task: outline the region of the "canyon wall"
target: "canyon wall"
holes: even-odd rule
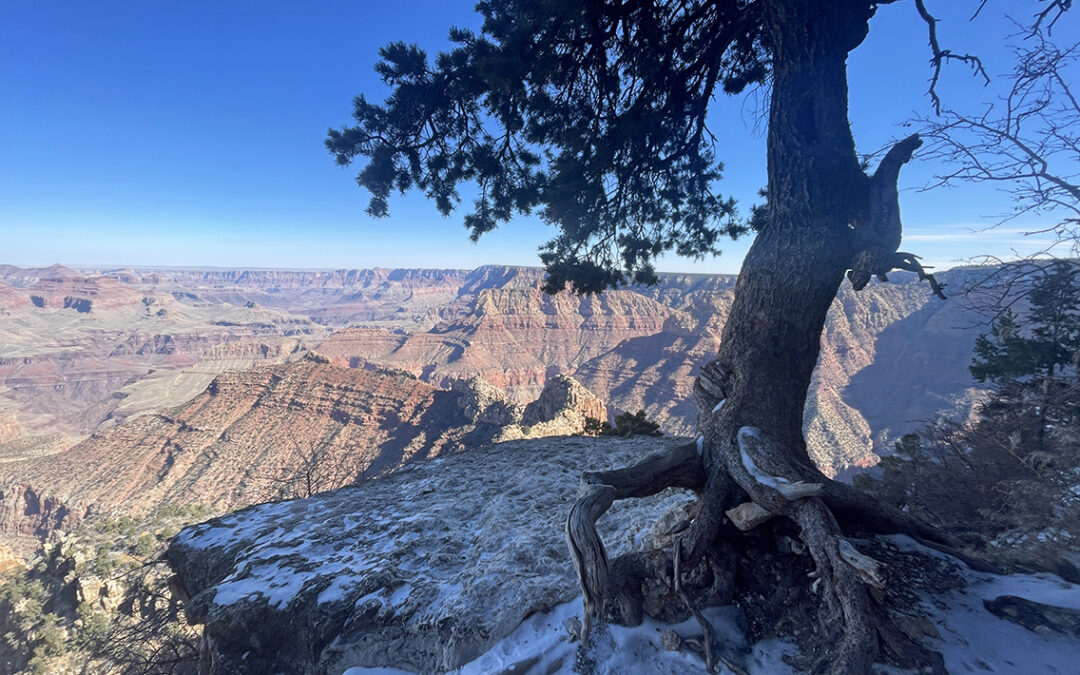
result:
[[[91,505],[131,504],[139,508],[176,499],[241,504],[270,493],[279,472],[307,447],[363,448],[362,463],[376,472],[419,456],[490,440],[552,432],[525,420],[526,405],[567,374],[600,398],[609,416],[642,408],[670,434],[693,435],[697,410],[690,394],[696,370],[715,354],[733,294],[734,276],[662,275],[657,286],[614,291],[591,297],[541,294],[542,269],[490,265],[473,270],[356,270],[348,271],[19,269],[0,265],[0,528],[36,533],[83,516]],[[810,454],[831,474],[872,463],[897,437],[937,414],[966,415],[979,395],[966,371],[973,339],[981,327],[960,298],[942,302],[909,275],[899,274],[888,284],[874,283],[858,294],[844,286],[831,309],[805,417]],[[941,276],[956,287],[975,271],[959,270]]]
[[[299,361],[232,371],[216,376],[205,390],[187,404],[130,419],[124,423],[97,433],[63,453],[0,464],[0,532],[42,536],[55,529],[70,529],[90,515],[144,515],[163,505],[202,504],[218,513],[269,500],[315,494],[389,471],[413,460],[485,445],[498,440],[582,433],[586,417],[605,417],[603,404],[568,377],[556,377],[531,406],[511,406],[502,393],[479,382],[460,382],[452,389],[439,389],[402,371],[351,369],[334,365],[310,351]],[[492,414],[499,405],[510,412],[500,417]]]

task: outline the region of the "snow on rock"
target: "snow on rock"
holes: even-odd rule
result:
[[[580,592],[562,535],[563,522],[575,497],[581,471],[620,467],[664,446],[679,444],[673,439],[642,438],[628,439],[564,437],[502,443],[411,465],[386,477],[308,499],[259,505],[183,530],[171,544],[165,556],[192,598],[185,607],[191,621],[205,624],[205,642],[216,673],[337,672],[356,666],[436,672],[460,667],[484,654],[531,616],[538,616],[572,600]],[[685,506],[686,492],[670,491],[652,498],[616,503],[598,525],[612,556],[659,535],[649,531],[668,508]]]
[[[991,614],[983,606],[983,600],[1010,594],[1057,607],[1080,609],[1080,587],[1048,574],[1003,576],[974,572],[953,558],[924,547],[904,536],[881,537],[893,550],[878,549],[899,565],[898,554],[917,554],[919,561],[908,560],[908,573],[916,571],[916,597],[938,637],[927,637],[927,645],[942,652],[949,673],[1052,674],[1063,675],[1075,673],[1080,659],[1080,640],[1065,634],[1036,633]],[[575,672],[590,672],[596,675],[622,675],[628,673],[670,673],[676,675],[699,675],[706,672],[700,658],[681,652],[665,652],[660,646],[660,635],[671,628],[684,639],[700,637],[701,631],[693,619],[671,626],[647,618],[639,627],[603,626],[593,649],[587,655],[588,669],[575,671],[578,662],[577,645],[568,641],[564,623],[580,613],[580,599],[528,618],[520,627],[478,658],[451,672],[455,675],[485,675],[493,673],[543,673],[549,675],[570,675]],[[780,640],[765,640],[750,646],[742,634],[737,610],[733,607],[710,608],[702,612],[716,629],[720,650],[753,675],[782,675],[796,672],[783,659],[796,653],[794,646]],[[349,668],[343,675],[411,675],[411,671],[375,668]],[[903,675],[906,671],[878,664],[873,671],[879,675]],[[721,668],[722,675],[729,675],[731,671]]]
[[[578,661],[578,645],[569,641],[564,624],[573,617],[579,616],[582,601],[580,597],[573,601],[560,605],[550,612],[529,617],[512,633],[479,658],[451,672],[455,675],[488,675],[499,673],[571,674]],[[624,675],[642,673],[661,673],[675,675],[700,675],[706,673],[700,657],[681,651],[667,651],[660,647],[660,636],[664,631],[673,630],[682,638],[700,638],[701,630],[695,619],[672,625],[646,618],[640,626],[630,628],[612,625],[601,626],[587,657],[588,665],[579,671],[600,675]],[[783,656],[794,654],[793,646],[778,640],[766,640],[749,647],[738,624],[736,607],[707,608],[703,613],[716,628],[719,642],[727,652],[746,652],[745,662],[750,672],[757,674],[782,675],[794,672],[783,660]],[[356,667],[345,670],[344,675],[414,675],[401,669]],[[724,669],[720,673],[728,675],[731,671]]]
[[[738,430],[737,438],[742,462],[745,469],[759,484],[778,489],[782,486],[790,483],[789,479],[782,476],[774,476],[761,470],[754,461],[747,448],[748,439],[752,439],[758,443],[763,443],[758,427],[744,426]]]
[[[923,594],[923,608],[940,636],[927,644],[942,653],[949,673],[1042,673],[1066,675],[1080,671],[1080,639],[1066,633],[1048,631],[1037,633],[992,614],[984,605],[984,601],[992,601],[1002,596],[1015,596],[1043,604],[1070,610],[1080,610],[1080,585],[1067,583],[1055,575],[1042,573],[1033,575],[1017,574],[1004,576],[972,571],[955,559],[922,546],[905,535],[884,537],[901,550],[931,555],[955,566],[966,582],[965,587],[937,595]]]
[[[677,439],[567,437],[508,442],[414,464],[391,475],[310,499],[260,505],[183,530],[165,554],[191,598],[185,607],[190,619],[205,626],[203,662],[211,673],[323,673],[357,675],[452,672],[468,675],[492,673],[571,673],[576,666],[592,673],[703,673],[703,664],[694,656],[662,649],[661,634],[672,628],[685,640],[701,634],[693,621],[671,626],[648,620],[637,628],[600,627],[593,647],[582,654],[569,639],[566,622],[581,613],[580,593],[563,540],[562,524],[576,494],[580,472],[623,466]],[[1080,638],[1048,628],[1034,632],[990,613],[982,602],[1010,595],[1066,610],[1080,610],[1080,588],[1050,575],[998,576],[975,572],[902,536],[854,541],[883,565],[887,594],[907,597],[912,612],[905,629],[924,636],[928,646],[941,651],[950,672],[1074,673],[1080,660]],[[648,499],[617,502],[598,524],[611,555],[662,544],[663,531],[690,516],[687,492],[673,491]],[[791,673],[782,658],[796,649],[777,640],[749,644],[739,630],[738,609],[729,607],[706,610],[720,637],[720,649],[753,674]]]

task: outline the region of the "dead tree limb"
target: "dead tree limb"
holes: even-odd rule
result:
[[[635,465],[608,471],[589,472],[584,474],[578,496],[568,515],[565,526],[565,535],[583,593],[585,614],[581,638],[583,645],[587,641],[592,624],[603,616],[608,589],[609,563],[605,547],[596,529],[596,522],[610,507],[615,500],[653,495],[670,487],[697,489],[704,484],[704,473],[695,443],[687,443],[668,451],[653,453]]]

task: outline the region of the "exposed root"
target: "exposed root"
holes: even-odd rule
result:
[[[867,587],[884,588],[884,576],[876,560],[858,551],[840,534],[838,524],[820,499],[807,499],[793,504],[792,516],[801,529],[801,537],[807,544],[817,566],[815,583],[822,595],[824,613],[821,623],[830,647],[825,653],[822,665],[828,664],[828,671],[834,673],[866,673],[878,654],[884,652],[892,662],[904,667],[919,667],[926,672],[945,673],[942,657],[913,640],[897,627]]]
[[[1002,570],[989,562],[958,550],[953,542],[943,533],[921,520],[881,502],[849,485],[829,479],[821,475],[824,490],[822,498],[845,531],[860,528],[875,534],[905,534],[921,544],[957,558],[976,571],[1001,574]]]
[[[846,540],[836,519],[823,499],[834,484],[816,471],[807,471],[786,459],[792,455],[778,447],[776,441],[755,427],[743,426],[735,434],[735,447],[727,455],[727,464],[735,480],[760,508],[741,506],[728,513],[733,523],[747,525],[764,522],[766,513],[776,513],[788,516],[797,524],[816,566],[812,591],[820,593],[823,605],[820,626],[827,649],[819,666],[826,666],[833,673],[866,673],[882,648],[902,664],[936,663],[927,650],[890,629],[891,623],[869,591],[884,589],[884,576],[876,560],[858,551]],[[815,482],[801,481],[802,477],[823,479]],[[855,497],[834,488],[853,502]],[[909,526],[923,528],[924,524],[913,522]],[[871,501],[879,511],[881,507],[868,498],[856,501]]]
[[[688,596],[683,588],[681,571],[682,541],[680,539],[675,541],[673,559],[673,576],[675,589],[680,598],[693,615],[703,630],[703,645],[706,668],[709,673],[714,673],[717,659],[737,675],[749,675],[746,671],[714,649],[717,642],[714,628],[705,618],[697,607]]]
[[[677,539],[674,544],[673,563],[673,582],[676,592],[698,622],[703,631],[706,668],[709,673],[715,673],[715,661],[713,653],[713,646],[715,642],[715,631],[686,594],[683,588],[681,578],[681,539]]]
[[[710,463],[707,477],[694,441],[648,457],[631,467],[585,474],[578,498],[566,521],[566,536],[584,596],[583,645],[588,645],[590,633],[601,620],[637,624],[643,613],[668,620],[691,613],[705,632],[702,641],[668,638],[671,648],[686,648],[701,652],[711,673],[720,662],[736,673],[745,672],[720,654],[713,627],[705,620],[698,606],[730,602],[737,578],[746,598],[766,596],[753,614],[760,636],[776,629],[808,639],[816,664],[799,664],[838,673],[867,673],[879,654],[896,665],[944,672],[941,658],[895,624],[885,608],[885,571],[877,561],[848,542],[831,507],[850,525],[880,532],[901,532],[925,541],[923,534],[941,536],[909,515],[885,508],[871,498],[788,460],[770,444],[775,442],[754,428],[743,427],[729,440],[735,446],[723,455],[728,461]],[[671,486],[702,491],[693,520],[677,539],[672,555],[666,547],[634,553],[609,561],[595,524],[617,499],[648,496]],[[778,516],[784,516],[799,527],[798,535],[785,523],[759,527]],[[769,609],[770,589],[774,590],[775,611]],[[804,580],[811,558],[816,569]],[[796,537],[807,546],[795,545],[790,537]],[[729,536],[717,536],[725,526]],[[759,562],[745,567],[747,559]],[[808,601],[817,593],[818,603]]]
[[[829,673],[868,673],[878,651],[876,632],[870,622],[872,616],[868,594],[860,576],[841,556],[839,548],[839,528],[832,516],[819,499],[806,499],[793,504],[791,516],[801,528],[801,537],[806,543],[817,566],[817,576],[821,583],[824,614],[822,628],[829,634],[825,636],[830,647],[825,656],[830,661]]]
[[[584,620],[580,638],[583,644],[587,643],[592,624],[603,617],[609,588],[609,562],[605,548],[596,529],[596,522],[610,507],[615,500],[633,497],[645,497],[671,487],[700,488],[704,481],[704,472],[695,444],[680,445],[675,450],[651,454],[635,465],[615,470],[584,473],[577,498],[568,515],[565,525],[565,533],[568,546],[584,596]]]
[[[608,575],[608,560],[606,551],[595,527],[596,520],[609,509],[615,498],[615,489],[607,485],[594,485],[584,484],[579,491],[579,495],[568,516],[565,530],[566,538],[584,596],[584,620],[580,637],[583,644],[587,644],[594,619],[602,616],[606,599]]]
[[[734,479],[753,500],[767,511],[780,512],[792,501],[822,494],[824,485],[818,483],[807,483],[797,478],[801,473],[798,468],[779,461],[783,454],[770,451],[771,442],[759,428],[744,425],[736,434],[739,462],[730,461],[728,467]]]
[[[678,487],[694,490],[700,489],[705,484],[705,472],[695,443],[687,443],[670,450],[650,454],[636,464],[618,469],[583,473],[582,481],[587,484],[608,485],[615,489],[615,499],[650,496],[670,487]]]
[[[878,562],[871,557],[858,552],[846,539],[838,538],[838,550],[840,557],[854,569],[863,579],[867,583],[879,589],[885,589],[885,581],[880,570]]]

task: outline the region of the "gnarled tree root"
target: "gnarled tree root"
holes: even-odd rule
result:
[[[839,673],[867,673],[879,654],[896,665],[944,672],[942,659],[900,630],[891,620],[880,589],[886,584],[887,571],[845,539],[840,522],[875,533],[904,533],[939,549],[949,549],[934,530],[908,515],[887,508],[853,488],[834,482],[819,474],[806,478],[820,484],[805,495],[764,504],[746,500],[746,492],[737,487],[746,476],[717,475],[707,482],[697,444],[689,443],[669,451],[651,455],[635,465],[617,470],[585,473],[578,498],[566,521],[566,536],[584,594],[585,619],[581,636],[583,645],[587,645],[591,627],[608,617],[627,623],[640,622],[642,589],[651,584],[672,584],[661,594],[672,604],[669,616],[693,614],[705,631],[705,657],[710,669],[718,657],[710,629],[699,610],[700,600],[694,601],[683,586],[685,570],[694,571],[695,592],[710,595],[716,605],[735,594],[736,555],[730,543],[769,520],[780,515],[796,524],[814,565],[813,581],[801,582],[820,595],[818,644],[828,646],[817,654],[812,670]],[[609,561],[595,524],[617,499],[649,496],[670,487],[682,487],[703,493],[692,526],[677,539],[672,551],[659,550],[634,553]],[[739,545],[756,545],[766,540],[755,535]],[[638,593],[638,606],[626,598]],[[714,514],[726,512],[730,523]]]
[[[678,538],[675,542],[673,549],[673,581],[675,589],[680,598],[693,615],[703,631],[703,649],[707,672],[714,673],[717,659],[724,664],[728,669],[737,675],[748,675],[747,671],[736,664],[715,649],[717,641],[714,628],[704,617],[700,610],[693,601],[686,593],[682,581],[681,559],[682,555],[682,539]]]
[[[596,522],[610,507],[615,500],[652,495],[670,487],[697,489],[704,483],[704,475],[696,444],[691,443],[676,447],[671,451],[654,453],[635,465],[616,470],[584,473],[578,497],[567,518],[565,532],[568,545],[584,595],[585,614],[581,636],[582,644],[587,643],[592,624],[604,614],[606,601],[609,597],[609,563],[605,548],[596,530]]]
[[[829,647],[812,670],[826,669],[832,673],[867,673],[879,654],[883,653],[894,663],[902,667],[928,668],[935,673],[946,673],[942,656],[913,641],[894,626],[886,611],[874,596],[871,589],[883,589],[885,585],[884,572],[875,560],[859,552],[844,538],[833,515],[820,499],[803,499],[792,503],[789,515],[801,528],[801,537],[806,544],[816,565],[814,586],[818,586],[823,600],[822,628],[833,633],[826,636]]]

